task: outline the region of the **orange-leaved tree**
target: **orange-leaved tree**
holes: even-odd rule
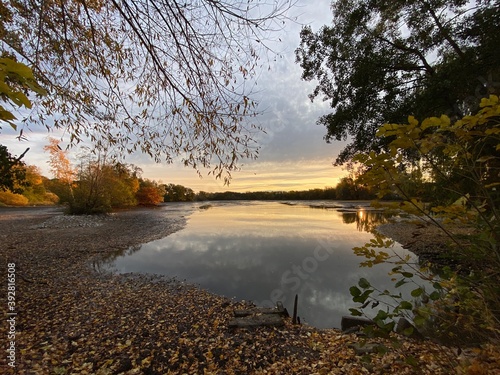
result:
[[[141,180],[140,187],[136,194],[136,197],[139,205],[144,205],[148,206],[152,205],[156,205],[164,201],[165,191],[163,187],[159,186],[155,182],[148,180]]]

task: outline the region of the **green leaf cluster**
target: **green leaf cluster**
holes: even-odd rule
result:
[[[4,102],[8,102],[18,107],[32,108],[32,104],[27,95],[28,90],[41,96],[46,95],[46,91],[37,83],[31,69],[24,64],[3,56],[0,60],[0,97]],[[6,122],[15,129],[17,128],[13,121],[17,119],[14,114],[9,110],[0,105],[0,120]]]

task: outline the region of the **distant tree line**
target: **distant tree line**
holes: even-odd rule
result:
[[[219,200],[320,200],[329,199],[346,200],[371,199],[376,196],[373,191],[358,183],[352,175],[342,178],[336,187],[298,191],[217,192],[211,193],[202,191],[195,193],[191,188],[172,183],[163,184],[153,180],[142,178],[142,170],[136,166],[115,161],[100,153],[84,152],[79,158],[79,165],[73,166],[68,159],[67,152],[60,147],[58,140],[51,139],[45,150],[50,153],[49,164],[54,178],[50,179],[43,177],[37,167],[25,165],[20,159],[11,155],[5,146],[0,147],[0,169],[2,173],[0,184],[0,205],[57,204],[65,204],[71,214],[84,214],[105,213],[117,208],[123,208],[141,205],[156,205],[162,202],[181,202]]]
[[[370,200],[375,198],[379,192],[379,188],[363,183],[358,175],[351,170],[348,176],[343,177],[335,187],[330,187],[305,190],[236,192],[232,191],[218,192],[208,192],[202,191],[195,193],[191,188],[178,184],[165,184],[152,180],[142,178],[142,170],[136,166],[115,161],[102,154],[86,153],[79,157],[80,164],[75,167],[70,163],[65,151],[60,148],[58,140],[52,140],[44,149],[51,154],[49,164],[54,178],[49,179],[41,175],[40,170],[34,166],[27,166],[18,158],[11,155],[5,146],[0,146],[0,168],[2,175],[0,182],[0,205],[56,204],[66,204],[71,214],[87,214],[108,212],[117,208],[133,207],[139,205],[150,206],[165,202],[220,201],[251,200]],[[423,201],[440,201],[441,195],[435,190],[435,185],[427,181],[421,176],[409,176],[402,184],[422,197]],[[386,193],[382,199],[403,199],[397,193]]]
[[[351,176],[341,178],[340,182],[334,187],[330,187],[296,191],[262,191],[240,192],[229,191],[221,192],[209,192],[201,191],[196,193],[190,188],[175,184],[161,185],[165,188],[164,202],[171,202],[202,201],[225,201],[248,200],[369,200],[374,198],[376,194],[373,189],[370,189],[357,182],[356,178]]]
[[[375,193],[371,190],[357,183],[356,180],[350,177],[343,177],[335,187],[327,187],[323,189],[313,189],[298,191],[267,191],[245,192],[235,192],[229,191],[212,193],[201,191],[196,195],[195,199],[199,201],[216,200],[369,200],[375,198]]]

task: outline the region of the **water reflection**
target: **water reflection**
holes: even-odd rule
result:
[[[355,223],[358,231],[370,232],[378,225],[386,223],[390,217],[390,216],[380,211],[367,209],[359,209],[355,211],[342,212],[342,217],[343,223],[348,224]]]
[[[106,273],[112,271],[116,271],[114,264],[117,258],[121,257],[125,257],[133,254],[141,249],[143,245],[139,244],[138,245],[134,245],[125,250],[118,250],[108,253],[106,258],[102,258],[93,260],[91,264],[94,270],[100,273]]]
[[[273,304],[280,299],[291,312],[294,295],[299,294],[299,314],[302,320],[320,328],[339,327],[342,315],[348,314],[348,308],[353,306],[348,287],[356,284],[360,277],[365,277],[381,290],[390,289],[392,284],[387,274],[391,266],[381,265],[370,269],[358,267],[361,259],[353,254],[352,247],[363,245],[372,235],[364,231],[385,218],[378,212],[341,212],[331,209],[320,210],[300,205],[285,205],[269,202],[252,202],[243,205],[216,203],[208,210],[202,210],[191,215],[186,228],[163,239],[144,244],[139,248],[131,248],[124,254],[116,254],[98,267],[123,273],[128,272],[155,273],[185,279],[215,293],[239,299],[251,300],[262,306]],[[393,250],[403,254],[407,253],[397,244]]]

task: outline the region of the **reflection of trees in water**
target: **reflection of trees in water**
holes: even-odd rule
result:
[[[383,224],[387,222],[390,215],[379,211],[369,210],[359,210],[355,212],[343,212],[342,217],[343,223],[348,224],[356,223],[357,231],[363,231],[370,232],[376,225]]]
[[[102,274],[115,271],[113,268],[113,265],[118,257],[131,255],[141,249],[142,244],[137,244],[128,248],[124,250],[117,250],[113,252],[108,253],[103,257],[92,262],[92,266],[95,271]]]

